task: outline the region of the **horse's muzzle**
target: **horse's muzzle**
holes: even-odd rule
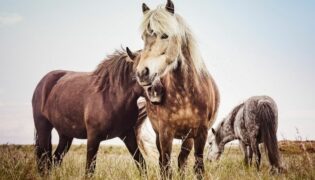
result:
[[[142,70],[137,72],[136,74],[137,80],[140,85],[144,87],[147,86],[151,86],[153,82],[154,81],[155,81],[157,74],[157,73],[152,74],[154,75],[150,75],[150,72],[148,68],[146,67]]]
[[[162,103],[165,90],[164,91],[164,86],[162,84],[160,80],[155,80],[152,84],[152,85],[146,87],[145,89],[147,97],[150,101],[152,104],[156,105]]]

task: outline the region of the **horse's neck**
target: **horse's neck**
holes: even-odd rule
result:
[[[168,81],[168,85],[172,84],[172,86],[179,88],[188,90],[192,90],[191,87],[198,88],[200,84],[202,78],[198,73],[188,49],[185,47],[186,48],[182,48],[183,57],[179,57],[178,67],[167,77]]]
[[[124,80],[124,82],[117,81],[113,81],[109,78],[111,77],[106,77],[105,76],[106,80],[103,80],[103,83],[100,87],[104,98],[108,97],[119,98],[127,99],[126,101],[130,102],[135,101],[143,94],[142,89],[135,80]],[[127,77],[132,77],[131,75]]]
[[[191,53],[189,49],[187,48],[189,47],[182,47],[182,53],[183,57],[181,58],[184,58],[185,65],[183,65],[187,67],[183,67],[187,73],[187,76],[191,77],[192,76],[198,76],[197,68],[193,60],[192,54]]]
[[[230,117],[229,117],[227,122],[225,122],[223,126],[222,125],[221,130],[223,134],[223,138],[222,140],[224,143],[225,144],[236,139],[236,135],[234,129],[234,120]]]

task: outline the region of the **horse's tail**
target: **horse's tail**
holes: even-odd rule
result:
[[[260,129],[264,144],[267,151],[269,161],[272,167],[280,168],[280,158],[277,139],[277,113],[276,106],[273,101],[264,100],[260,100],[258,103],[258,114],[259,118],[261,121],[261,129]]]
[[[35,155],[37,155],[37,153],[38,149],[37,149],[39,145],[38,134],[36,128],[34,128],[34,143],[35,151]]]
[[[141,152],[144,155],[148,158],[157,158],[157,149],[155,145],[155,134],[152,129],[150,122],[148,121],[146,109],[146,102],[142,100],[139,100],[138,103],[139,113],[137,122],[135,128],[136,136],[138,145]]]

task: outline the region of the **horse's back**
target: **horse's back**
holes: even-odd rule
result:
[[[254,112],[255,116],[257,116],[260,114],[257,112],[262,111],[271,111],[268,113],[272,113],[275,117],[275,121],[277,121],[278,113],[277,106],[275,102],[271,97],[267,96],[263,95],[265,96],[254,96],[249,98],[245,103],[245,110],[247,113]],[[258,120],[261,121],[261,119],[257,117]]]
[[[84,99],[87,93],[86,92],[91,82],[91,78],[88,73],[58,70],[50,72],[42,78],[34,92],[33,101],[34,122],[43,117],[53,125],[59,133],[80,138],[85,138],[86,134],[86,130],[84,120]],[[72,133],[72,129],[74,129]]]
[[[59,79],[69,72],[69,71],[60,70],[56,70],[48,73],[41,79],[37,85],[33,94],[32,102],[34,117],[42,115],[42,111],[44,107],[46,101],[50,93],[53,88],[57,83]]]
[[[267,103],[272,106],[276,109],[277,108],[276,105],[275,101],[269,96],[263,95],[261,96],[253,96],[248,99],[247,102],[250,102],[259,103],[257,104],[262,103]]]
[[[244,103],[244,107],[240,113],[242,113],[243,120],[247,129],[247,132],[251,131],[251,134],[256,134],[260,137],[262,135],[258,135],[266,131],[267,126],[269,128],[273,128],[277,131],[278,121],[278,117],[277,106],[275,102],[271,97],[267,96],[254,96],[250,98]],[[258,140],[261,142],[262,140],[263,139]],[[265,125],[267,124],[268,126]]]

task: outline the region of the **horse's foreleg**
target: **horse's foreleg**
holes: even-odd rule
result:
[[[260,168],[261,154],[259,149],[259,145],[256,140],[256,138],[255,140],[251,140],[251,148],[253,152],[255,155],[255,156],[256,165],[258,172]]]
[[[247,167],[249,163],[248,161],[250,160],[248,159],[249,157],[249,153],[247,149],[248,148],[245,143],[240,140],[240,142],[239,140],[240,146],[244,154],[244,163]]]
[[[88,137],[87,148],[87,152],[86,169],[86,175],[90,176],[94,173],[96,166],[96,159],[98,148],[99,148],[100,140],[94,136],[92,137]]]
[[[161,132],[160,130],[159,136],[160,152],[161,165],[160,163],[160,171],[163,179],[172,177],[170,168],[171,158],[172,144],[174,136],[174,132],[173,129],[169,128],[163,128]]]
[[[248,150],[249,161],[250,167],[252,164],[253,151],[251,147],[251,145],[250,147],[249,145]]]
[[[70,147],[72,143],[73,138],[72,138],[59,134],[59,142],[57,148],[54,153],[53,159],[54,163],[54,165],[60,165],[62,162],[63,158],[70,148]]]
[[[122,139],[131,155],[132,155],[141,174],[147,175],[146,174],[146,164],[144,159],[140,151],[138,146],[136,137],[135,132],[133,129],[130,129],[123,137],[119,137]]]
[[[181,149],[180,153],[178,157],[178,166],[180,173],[184,173],[183,172],[187,164],[187,159],[190,152],[192,148],[193,144],[193,139],[191,138],[186,139],[188,138],[184,139],[182,145],[181,144]]]
[[[156,134],[156,146],[159,153],[159,164],[161,170],[162,168],[162,154],[160,145],[159,134]]]
[[[208,132],[206,127],[200,127],[198,131],[198,133],[195,139],[194,138],[194,142],[195,154],[194,152],[195,158],[195,162],[194,169],[197,176],[197,179],[201,179],[203,178],[204,168],[203,156],[204,148],[206,143]]]

